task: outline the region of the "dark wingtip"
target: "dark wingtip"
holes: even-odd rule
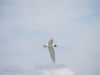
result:
[[[54,45],[54,47],[57,47],[57,45]]]

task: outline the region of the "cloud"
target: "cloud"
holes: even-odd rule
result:
[[[67,68],[59,68],[57,69],[49,70],[45,70],[43,71],[43,75],[74,75],[73,72],[72,72]]]
[[[69,69],[66,65],[62,64],[54,64],[50,65],[42,65],[38,66],[38,70],[37,68],[38,71],[36,72],[39,72],[43,75],[74,75],[74,72]]]

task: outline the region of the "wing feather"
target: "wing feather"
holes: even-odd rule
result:
[[[51,58],[55,64],[55,52],[53,47],[48,47]]]

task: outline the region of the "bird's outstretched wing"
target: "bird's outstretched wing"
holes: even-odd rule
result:
[[[55,64],[55,53],[53,43],[53,39],[51,38],[48,42],[48,47],[51,58]]]
[[[48,47],[51,58],[54,63],[55,63],[55,52],[53,47]]]

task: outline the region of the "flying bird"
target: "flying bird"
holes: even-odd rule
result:
[[[53,38],[50,38],[47,44],[44,45],[45,49],[47,46],[50,54],[50,56],[51,58],[54,63],[55,63],[55,54],[54,47],[57,47],[56,43],[55,45],[54,42]]]

